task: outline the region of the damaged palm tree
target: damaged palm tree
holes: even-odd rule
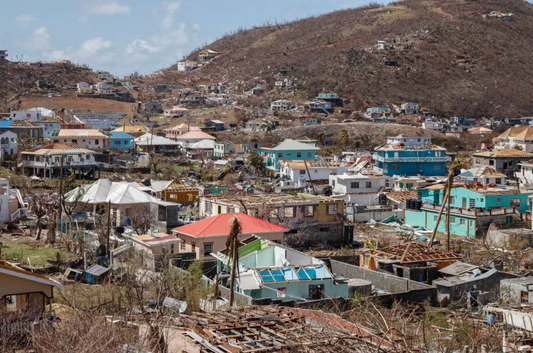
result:
[[[236,277],[236,273],[238,265],[238,237],[242,230],[240,223],[237,217],[231,218],[230,225],[231,229],[226,241],[226,246],[225,251],[229,258],[229,263],[231,267],[230,286],[230,307],[232,307],[234,303],[234,289]]]

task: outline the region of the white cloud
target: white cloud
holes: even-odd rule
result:
[[[50,50],[52,47],[52,37],[48,34],[46,26],[42,26],[33,31],[30,37],[26,39],[15,39],[14,44],[19,47],[29,51],[41,51]]]
[[[80,12],[82,13],[79,19],[83,21],[87,21],[89,17],[93,15],[103,16],[130,15],[131,10],[129,5],[122,5],[118,2],[114,1],[105,1],[99,0],[97,1],[87,1],[82,4]]]
[[[32,14],[23,14],[16,17],[15,18],[15,22],[24,26],[25,26],[31,22],[35,21],[36,20],[36,16]]]
[[[181,22],[175,29],[164,31],[160,34],[151,36],[147,39],[136,39],[128,45],[125,51],[126,54],[143,53],[155,53],[160,52],[166,48],[178,45],[188,44],[189,38],[186,30],[187,26]]]
[[[179,10],[181,6],[181,2],[177,1],[178,2],[166,2],[166,1],[161,4],[160,9],[162,13],[161,24],[163,28],[168,29],[172,28],[175,13]]]
[[[67,59],[79,63],[92,63],[101,64],[110,62],[115,58],[115,53],[105,50],[112,47],[112,42],[100,37],[95,38],[89,39],[83,42],[79,48],[69,47],[63,50],[52,50],[43,52],[43,54],[47,59],[52,60]]]
[[[160,51],[160,48],[149,44],[146,40],[138,39],[136,39],[131,43],[127,46],[126,51],[127,54],[132,54],[138,52],[147,51],[151,53],[154,53]]]

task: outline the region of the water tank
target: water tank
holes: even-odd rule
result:
[[[415,200],[415,210],[420,210],[422,206],[422,201],[420,200]]]
[[[407,209],[413,209],[412,203],[412,199],[410,198],[406,200],[406,205]]]
[[[362,279],[349,279],[348,282],[348,293],[350,297],[352,297],[358,294],[365,296],[370,294],[372,290],[372,284],[370,281]]]

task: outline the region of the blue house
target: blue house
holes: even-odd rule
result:
[[[483,234],[488,228],[491,223],[500,226],[520,220],[527,220],[529,213],[528,197],[533,194],[533,191],[523,192],[518,189],[510,189],[479,187],[456,183],[450,192],[450,234],[455,235],[473,237]],[[434,184],[418,190],[418,205],[412,205],[405,210],[405,216],[404,220],[406,225],[416,226],[431,230],[435,228],[436,222],[442,203],[444,195],[444,184]],[[447,208],[445,208],[437,231],[446,232],[446,219]]]
[[[316,112],[328,114],[334,111],[332,109],[332,104],[329,102],[321,100],[315,100],[317,101],[308,102],[306,105],[307,109],[312,112]]]
[[[134,147],[134,142],[135,137],[124,132],[117,131],[113,131],[109,133],[110,137],[110,141],[111,149],[115,150],[119,150],[128,151],[133,149]]]
[[[386,175],[397,175],[414,176],[418,175],[427,176],[445,176],[446,163],[451,161],[451,157],[445,155],[446,149],[431,144],[431,139],[428,137],[417,137],[411,138],[400,135],[395,137],[387,138],[387,144],[376,149],[373,159],[377,161],[379,167]]]
[[[342,106],[343,103],[342,100],[337,93],[332,92],[329,92],[325,93],[319,93],[315,99],[325,101],[331,103],[332,106]]]
[[[259,153],[263,156],[266,169],[266,174],[269,176],[274,176],[279,170],[279,160],[311,160],[316,161],[318,157],[319,148],[312,144],[308,143],[304,143],[291,139],[287,139],[275,146],[271,145],[266,145],[259,148]]]

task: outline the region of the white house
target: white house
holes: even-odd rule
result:
[[[295,103],[292,102],[287,100],[278,100],[271,102],[271,110],[278,111],[288,111],[293,109],[296,107]]]
[[[529,126],[518,126],[516,127],[512,127],[507,130],[496,138],[495,148],[500,149],[512,149],[518,146],[525,152],[533,152],[533,127]]]
[[[10,131],[6,131],[6,132],[0,134],[0,146],[1,154],[0,156],[2,159],[6,157],[4,156],[9,156],[16,155],[18,152],[18,147],[17,134],[14,134],[16,133]]]
[[[77,89],[79,93],[86,94],[92,94],[93,92],[93,88],[88,83],[84,82],[81,82],[77,83]]]
[[[444,129],[444,124],[441,122],[434,119],[434,118],[429,117],[425,119],[425,120],[422,124],[422,128],[425,129],[439,131],[443,131]]]
[[[177,106],[173,106],[172,108],[164,110],[164,116],[166,117],[177,118],[185,116],[189,111],[189,110],[183,107]]]
[[[388,176],[379,176],[350,173],[346,173],[339,175],[329,175],[329,184],[333,189],[333,196],[344,196],[344,200],[346,201],[369,206],[376,205],[380,202],[377,193],[387,188],[391,188],[393,183],[393,178]]]
[[[40,112],[42,118],[55,118],[56,114],[54,111],[43,107],[35,107],[27,110],[31,111]]]
[[[61,126],[59,120],[58,120],[54,118],[44,118],[40,121],[39,121],[35,123],[43,127],[43,138],[48,139],[52,137],[54,132],[60,130]]]
[[[431,144],[431,138],[429,137],[404,137],[404,136],[400,134],[400,135],[393,137],[388,137],[387,140],[387,144],[395,145],[396,144],[402,144],[406,146],[419,146],[423,144]]]
[[[475,182],[481,183],[483,185],[491,184],[495,184],[498,186],[505,186],[506,179],[505,174],[501,173],[494,169],[488,166],[483,166],[479,167],[475,167],[470,169],[462,169],[460,174],[456,177],[455,181],[461,181],[469,184],[473,184]]]
[[[11,111],[10,114],[10,118],[13,120],[25,120],[29,121],[34,122],[40,121],[42,119],[42,115],[40,111],[37,111],[27,110],[25,111]]]
[[[21,195],[18,189],[14,189],[10,187],[10,182],[6,179],[0,179],[0,222],[6,222],[15,221],[27,215],[27,210]]]
[[[404,114],[410,115],[415,114],[419,114],[420,112],[420,108],[418,104],[414,103],[404,103],[401,105],[401,109]]]
[[[294,182],[298,182],[302,177],[305,181],[309,181],[309,175],[312,180],[329,180],[330,176],[344,173],[346,167],[324,161],[304,160],[287,160],[285,161],[280,161],[280,174],[281,178],[288,179]],[[309,170],[309,173],[306,171]]]
[[[185,60],[178,62],[177,67],[178,71],[187,71],[192,70],[198,67],[197,63],[193,61],[188,60]]]
[[[530,186],[533,185],[533,160],[531,160],[518,164],[521,168],[519,172],[515,172],[516,177],[520,180],[521,183],[525,184]]]

